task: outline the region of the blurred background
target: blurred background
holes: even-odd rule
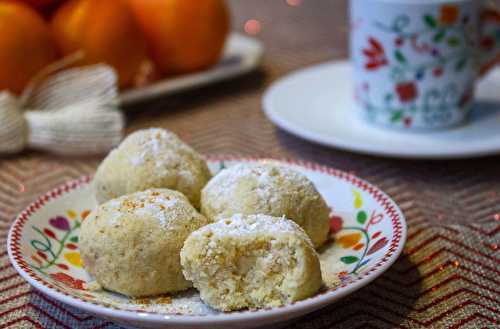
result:
[[[382,328],[395,327],[414,328],[471,326],[475,328],[492,326],[499,313],[498,292],[498,276],[492,272],[478,274],[470,272],[483,263],[498,269],[498,239],[500,215],[500,177],[497,156],[476,159],[452,161],[408,161],[361,155],[313,144],[286,133],[274,126],[262,112],[262,95],[272,82],[294,70],[327,61],[348,58],[348,0],[226,0],[231,24],[226,27],[218,21],[218,37],[234,31],[262,42],[264,53],[261,64],[254,70],[236,78],[166,96],[160,96],[121,107],[126,121],[125,134],[147,127],[163,127],[171,130],[204,155],[227,154],[303,159],[338,168],[358,175],[379,186],[396,200],[405,213],[410,227],[408,245],[403,256],[386,274],[369,286],[330,307],[297,321],[289,328]],[[11,267],[5,250],[7,231],[14,216],[35,198],[57,185],[80,176],[93,174],[104,154],[67,157],[32,149],[26,149],[19,153],[0,156],[0,242],[4,249],[0,249],[0,290],[2,297],[0,307],[0,327],[32,328],[119,328],[111,323],[91,317],[30,290],[29,286]],[[95,5],[113,9],[72,9],[60,12],[70,1],[52,5],[50,0],[17,1],[32,4],[43,16],[48,28],[60,31],[66,54],[75,53],[74,35],[93,34],[98,46],[95,54],[105,54],[130,69],[129,59],[140,63],[141,80],[133,82],[145,87],[163,79],[173,79],[215,68],[210,60],[201,65],[169,71],[171,63],[165,64],[167,73],[160,73],[150,65],[142,65],[141,47],[127,40],[117,53],[109,54],[103,34],[92,30],[101,28],[108,31],[109,25],[98,26],[97,15],[118,13],[110,0],[98,0]],[[7,65],[9,58],[0,56],[0,81],[4,90],[8,83],[13,83],[11,89],[19,95],[27,85],[29,77],[12,82],[12,77],[22,77],[19,67]],[[48,49],[42,60],[30,69],[34,72],[53,60],[62,58]],[[183,51],[186,38],[178,31],[165,27],[164,32],[178,37],[179,46]],[[450,237],[449,228],[464,241],[459,248],[442,237]],[[218,59],[219,38],[211,36],[216,40],[203,47],[212,49],[214,58]],[[204,29],[212,23],[203,21],[193,22],[187,13],[187,25]],[[0,52],[5,49],[1,41],[17,43],[7,37],[15,34],[0,32]],[[115,35],[128,38],[134,35],[125,28]],[[0,0],[0,19],[10,12],[1,8],[4,0]],[[199,1],[177,0],[188,7]],[[143,27],[154,40],[157,32]],[[36,49],[44,48],[35,41],[43,39],[34,35]],[[6,18],[0,29],[11,28]],[[132,2],[139,6],[150,1],[136,0]],[[200,51],[195,51],[191,63],[195,63]],[[116,15],[116,22],[122,22],[124,15]],[[124,83],[123,90],[130,90],[130,84]],[[23,56],[29,59],[29,53],[22,51]],[[59,16],[57,25],[52,21]]]
[[[294,70],[333,59],[348,57],[347,1],[306,1],[297,0],[269,1],[259,0],[253,1],[231,0],[227,2],[231,11],[233,29],[249,36],[255,37],[263,42],[265,51],[262,64],[256,71],[238,79],[166,99],[162,99],[131,107],[130,124],[134,127],[148,127],[150,116],[165,116],[164,125],[177,132],[190,143],[203,145],[207,153],[220,153],[235,152],[248,154],[275,155],[286,155],[283,144],[289,142],[281,140],[281,133],[276,137],[276,130],[261,111],[261,95],[273,81]],[[202,131],[196,127],[203,127]]]

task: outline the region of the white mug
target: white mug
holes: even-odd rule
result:
[[[464,123],[473,107],[475,84],[479,77],[492,67],[500,58],[500,14],[492,9],[486,9],[482,0],[351,0],[351,57],[354,69],[354,86],[357,107],[365,119],[374,124],[409,130],[440,130]]]

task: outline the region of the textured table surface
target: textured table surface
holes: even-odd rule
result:
[[[500,326],[500,189],[500,157],[442,162],[392,160],[358,155],[313,145],[278,130],[265,118],[261,110],[261,95],[269,84],[290,71],[329,60],[347,57],[346,0],[305,0],[298,6],[289,5],[300,1],[231,0],[235,29],[243,31],[245,21],[257,19],[263,27],[257,36],[266,44],[266,56],[260,70],[238,79],[181,95],[153,101],[130,108],[128,119],[128,131],[158,125],[172,130],[204,154],[237,154],[300,158],[352,172],[380,186],[398,202],[407,216],[409,227],[409,237],[404,253],[389,271],[367,287],[331,306],[294,322],[289,328],[415,328],[491,328]],[[8,261],[5,241],[10,223],[18,211],[40,194],[62,182],[94,171],[100,158],[63,159],[39,153],[27,152],[22,155],[0,158],[0,328],[120,328],[114,324],[103,321],[61,304],[32,289],[15,271]]]

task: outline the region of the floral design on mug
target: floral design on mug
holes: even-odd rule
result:
[[[397,84],[395,88],[401,103],[407,103],[415,100],[418,96],[418,91],[417,86],[414,81],[410,81],[408,82],[404,82]]]
[[[453,72],[460,75],[467,67],[475,65],[475,36],[478,31],[467,14],[462,14],[459,7],[455,5],[442,5],[437,13],[433,14],[426,13],[421,17],[423,26],[420,30],[411,29],[412,24],[411,17],[405,14],[398,15],[389,25],[379,22],[375,22],[375,27],[393,36],[393,50],[386,49],[383,44],[373,35],[368,37],[366,45],[362,50],[364,58],[364,66],[367,71],[374,72],[383,68],[389,70],[389,78],[394,84],[393,90],[388,91],[385,96],[384,108],[380,108],[371,102],[369,81],[365,81],[356,89],[356,97],[368,111],[369,117],[373,117],[379,112],[388,112],[391,123],[409,127],[413,126],[415,113],[421,114],[425,123],[431,126],[435,124],[442,124],[453,120],[452,112],[459,108],[467,108],[472,104],[473,96],[473,90],[472,86],[464,88],[460,83],[449,82],[442,86],[435,86],[425,87],[422,82],[429,79],[438,80],[447,72]],[[410,61],[409,54],[413,56]]]
[[[388,65],[388,61],[386,56],[385,51],[382,45],[379,41],[372,37],[369,37],[369,46],[363,50],[364,55],[368,58],[368,60],[365,66],[367,70],[375,70],[383,66]]]
[[[450,25],[455,24],[459,17],[459,9],[457,6],[453,5],[445,5],[441,7],[440,13],[440,17],[439,21],[444,25]]]

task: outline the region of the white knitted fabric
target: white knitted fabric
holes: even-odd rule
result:
[[[59,154],[72,155],[81,155],[103,153],[108,151],[119,143],[123,137],[124,119],[123,115],[118,109],[118,101],[117,78],[113,69],[105,65],[94,65],[90,66],[69,69],[50,76],[28,87],[20,97],[16,97],[7,92],[0,92],[0,153],[17,153],[28,147],[34,149],[44,150]]]

